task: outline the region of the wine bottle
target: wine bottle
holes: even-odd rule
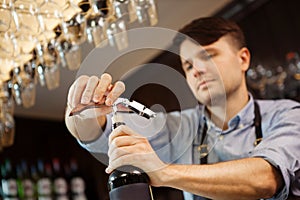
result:
[[[108,187],[110,200],[131,200],[136,199],[149,200],[153,200],[152,189],[151,191],[150,180],[147,174],[142,170],[134,166],[126,165],[127,166],[122,166],[113,171],[110,175],[108,181]],[[121,125],[125,125],[121,117],[115,112],[112,118],[112,129],[114,129]]]
[[[37,182],[37,186],[38,200],[52,200],[52,172],[51,165],[49,164],[43,164],[45,163],[41,160],[38,160],[38,165],[39,177]]]
[[[39,176],[36,165],[32,164],[30,166],[30,176],[33,183],[34,197],[34,199],[38,199],[38,194],[37,185],[39,178]]]
[[[71,196],[72,200],[87,200],[86,193],[85,195],[86,184],[83,176],[80,172],[79,170],[77,161],[75,159],[71,159],[70,162],[70,186]]]
[[[147,174],[140,169],[136,167],[127,165],[129,166],[123,166],[118,168],[111,173],[108,180],[108,185],[109,195],[111,200],[129,200],[138,199],[149,200],[153,200],[153,197],[151,187],[149,183],[150,180]]]
[[[53,173],[54,180],[53,178],[53,185],[54,199],[57,200],[68,200],[68,185],[62,168],[60,162],[58,158],[53,158],[52,161],[54,175]]]
[[[16,168],[16,180],[17,184],[18,194],[19,199],[23,199],[22,200],[24,199],[24,189],[22,183],[23,177],[23,173],[22,169],[20,165],[16,165],[15,170]]]
[[[18,200],[18,190],[16,176],[15,170],[14,172],[11,162],[7,158],[4,163],[5,164],[1,166],[1,175],[2,177],[1,182],[3,197],[4,200]]]
[[[21,182],[21,186],[23,194],[23,196],[24,200],[32,200],[36,199],[35,194],[34,185],[34,181],[33,181],[30,173],[29,170],[27,163],[25,160],[22,160],[21,163]]]

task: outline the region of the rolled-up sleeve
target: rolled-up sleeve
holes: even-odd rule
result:
[[[296,195],[300,195],[300,194],[295,194],[294,188],[298,187],[300,185],[296,186],[297,182],[297,178],[300,172],[300,118],[300,109],[297,107],[293,107],[288,109],[280,111],[274,114],[274,115],[270,121],[267,129],[262,131],[264,136],[262,141],[251,153],[251,157],[259,157],[263,158],[271,164],[281,172],[284,182],[284,186],[281,191],[278,192],[276,196],[271,199],[286,199],[289,194],[293,193]]]
[[[153,148],[161,159],[165,162],[169,163],[173,163],[180,159],[185,153],[186,155],[190,154],[189,158],[186,158],[190,164],[191,160],[191,152],[188,152],[192,144],[194,138],[197,133],[197,130],[199,118],[199,113],[195,112],[195,108],[181,112],[161,113],[157,113],[157,117],[149,120],[135,114],[122,114],[122,117],[126,125],[138,133],[146,137],[147,137]],[[106,127],[100,137],[92,141],[86,142],[78,141],[81,146],[87,150],[92,153],[107,153],[108,149],[108,139],[111,132],[111,126],[112,126],[110,118],[108,114]]]
[[[111,132],[112,123],[108,114],[106,122],[107,121],[105,128],[103,132],[99,137],[92,141],[85,142],[78,140],[77,140],[80,145],[87,150],[92,153],[105,153],[105,155],[108,151],[108,141],[109,135]]]

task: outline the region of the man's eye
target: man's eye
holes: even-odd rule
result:
[[[203,55],[202,54],[201,58],[203,61],[207,61],[214,57],[216,55],[214,54],[209,54],[207,53]]]
[[[191,64],[190,64],[188,66],[187,64],[186,71],[192,70],[190,69],[193,69],[193,65]]]

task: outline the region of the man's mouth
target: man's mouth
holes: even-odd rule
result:
[[[208,86],[206,85],[211,81],[209,80],[203,80],[199,81],[199,82],[197,86],[197,90],[201,89]]]

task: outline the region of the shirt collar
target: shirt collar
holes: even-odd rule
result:
[[[254,115],[254,101],[253,97],[249,92],[249,100],[245,107],[235,116],[228,122],[228,130],[222,131],[224,135],[225,134],[235,129],[243,127],[247,125],[251,125],[253,123]],[[209,118],[207,112],[204,105],[200,107],[200,111],[202,114],[202,118],[201,119],[204,123],[207,122],[210,124],[210,128],[213,127],[218,129]]]
[[[236,115],[239,116],[240,120],[240,122],[242,125],[246,125],[253,124],[253,120],[255,116],[254,113],[254,101],[253,97],[249,92],[249,100],[245,107]]]

